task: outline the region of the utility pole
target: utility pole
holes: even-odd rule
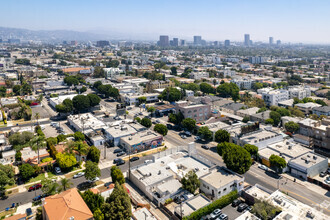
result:
[[[129,159],[128,163],[129,163],[128,175],[128,179],[130,179],[130,160],[131,150],[131,146],[129,146]]]

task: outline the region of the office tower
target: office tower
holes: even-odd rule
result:
[[[229,47],[230,45],[230,40],[225,40],[224,45],[225,47]]]
[[[276,44],[279,45],[281,45],[281,40],[277,40]]]
[[[169,37],[166,35],[161,35],[159,38],[159,46],[162,47],[168,47],[169,45]]]
[[[102,47],[109,46],[109,44],[110,46],[109,41],[103,40],[99,41],[97,41],[96,46],[98,47]]]
[[[11,44],[20,44],[20,39],[8,39],[8,43]]]
[[[2,43],[2,39],[0,39],[0,43]]]
[[[273,43],[273,37],[269,37],[269,44],[272,45]]]
[[[180,42],[180,46],[186,46],[186,40],[181,40]]]
[[[173,45],[174,47],[178,47],[179,45],[179,39],[177,38],[173,38]]]
[[[71,41],[71,46],[76,46],[78,44],[77,41],[73,40],[75,41]]]
[[[250,44],[250,35],[249,34],[245,34],[244,37],[244,44],[245,46],[249,46]]]
[[[202,43],[202,37],[200,36],[194,36],[194,45],[201,45]]]

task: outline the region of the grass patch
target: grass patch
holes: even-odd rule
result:
[[[55,174],[51,172],[47,172],[48,178],[53,178],[57,176]]]
[[[8,210],[10,211],[4,211],[0,212],[0,217],[1,219],[6,216],[9,215],[14,214],[16,212],[16,208],[12,209]]]
[[[95,182],[96,187],[97,185],[101,185],[102,184],[103,186],[104,182],[100,180],[98,181]]]
[[[103,184],[102,186],[96,188],[101,192],[107,189],[107,186],[106,188]]]
[[[74,171],[76,172],[72,172],[64,175],[65,177],[65,178],[69,179],[73,178],[74,175],[82,171]]]
[[[19,192],[19,189],[15,189],[13,190],[7,190],[5,193],[6,196],[13,195]]]
[[[11,185],[7,185],[6,184],[5,189],[8,190],[12,188],[17,187],[17,185],[15,184]]]
[[[46,178],[44,174],[45,173],[43,173],[39,174],[39,175],[35,177],[30,179],[27,183],[32,183],[38,181],[44,180]]]

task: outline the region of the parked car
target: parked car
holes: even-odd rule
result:
[[[184,134],[188,137],[192,136],[191,132],[187,131],[185,131]]]
[[[127,110],[132,110],[132,107],[127,107]]]
[[[131,159],[130,157],[130,162],[136,161],[139,160],[139,157],[132,157]]]
[[[32,214],[32,209],[31,208],[27,208],[26,211],[27,216],[33,215]]]
[[[152,160],[145,160],[144,163],[147,164],[152,163]]]
[[[108,182],[104,184],[104,187],[109,187],[112,183],[113,182]]]
[[[123,151],[124,150],[117,148],[119,149],[115,149],[114,152],[115,154]]]
[[[115,158],[113,162],[115,164],[116,164],[123,159],[119,158]]]
[[[235,199],[232,203],[232,207],[235,207],[242,203],[242,200],[238,199]]]
[[[248,205],[245,203],[240,203],[242,204],[238,205],[237,211],[240,212],[244,211],[247,207],[248,209]]]
[[[327,169],[327,174],[330,174],[330,168]]]
[[[141,115],[139,116],[142,116],[144,114],[141,112],[137,114]]]
[[[118,153],[117,154],[116,156],[118,157],[126,154],[125,153],[125,152],[122,151]]]
[[[157,118],[156,123],[161,123],[160,120],[159,121]]]
[[[215,219],[222,214],[222,211],[219,209],[215,209],[210,215],[211,219]]]
[[[37,201],[41,200],[42,196],[40,195],[39,195],[35,197],[34,196],[33,201]]]
[[[223,213],[224,214],[222,214],[216,219],[223,220],[228,220],[228,215]]]
[[[325,171],[321,171],[323,172],[320,172],[319,176],[321,177],[325,177],[327,175]]]
[[[72,177],[74,178],[78,178],[83,176],[86,174],[84,172],[80,172],[76,174]]]
[[[184,135],[180,135],[182,139],[186,139],[187,137]]]
[[[172,129],[172,125],[170,124],[166,124],[166,125],[168,129]]]
[[[29,187],[28,191],[31,191],[40,189],[42,186],[43,185],[39,183],[37,184],[36,184],[32,186]]]
[[[94,179],[90,180],[88,180],[89,183],[93,183],[100,180],[99,177],[95,177]]]
[[[324,181],[325,183],[330,184],[330,176],[326,177],[326,179]]]
[[[121,160],[117,162],[116,165],[119,166],[125,164],[125,161],[123,160]]]
[[[259,163],[258,168],[262,169],[266,171],[268,170],[268,167],[264,165],[260,164]]]
[[[199,136],[195,136],[194,139],[197,141],[201,139]]]
[[[211,149],[206,145],[202,145],[201,147],[206,150],[207,150]]]
[[[55,167],[54,169],[57,174],[61,173],[61,169],[59,167]]]

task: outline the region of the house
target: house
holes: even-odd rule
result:
[[[147,103],[156,102],[158,101],[158,98],[159,94],[157,93],[147,93],[143,94],[135,93],[127,93],[123,94],[120,94],[122,101],[123,101],[128,105],[138,105],[139,103],[139,98],[142,97],[146,97],[146,101]]]
[[[286,90],[272,90],[274,91],[264,92],[262,94],[262,98],[267,106],[273,106],[273,105],[277,106],[279,102],[281,102],[289,99],[289,92]]]
[[[239,103],[235,103],[234,101],[233,103],[229,103],[225,105],[223,105],[220,109],[220,111],[222,111],[232,114],[236,114],[236,112],[243,109],[247,107],[246,105]]]
[[[239,192],[243,189],[244,177],[237,174],[224,167],[218,167],[220,166],[210,169],[210,173],[207,174],[201,177],[200,178],[200,187],[201,191],[208,195],[212,196],[214,199],[218,199],[223,196],[235,190]]]
[[[173,81],[169,80],[164,80],[166,81],[160,80],[154,80],[156,81],[151,81],[146,84],[146,91],[149,93],[153,93],[155,89],[164,89],[170,87],[174,87],[175,85],[175,83]]]
[[[249,117],[257,113],[259,109],[258,107],[254,107],[246,109],[241,109],[236,112],[237,115],[243,117],[243,118],[245,117]]]
[[[6,218],[3,220],[26,220],[27,219],[27,215],[25,213],[23,214],[17,214]]]
[[[15,162],[15,157],[16,151],[14,150],[9,150],[11,151],[6,151],[2,152],[2,159],[4,159],[5,163],[8,164],[13,164],[11,163]]]
[[[199,209],[204,207],[210,204],[212,202],[207,197],[201,194],[199,194],[194,197],[190,198],[179,205],[175,207],[174,212],[175,215],[179,217],[189,216],[192,213],[198,210]]]
[[[312,109],[313,114],[315,114],[319,116],[320,117],[322,115],[326,116],[330,116],[330,106],[322,106],[320,107],[316,107]]]
[[[266,111],[255,114],[250,116],[250,120],[253,121],[257,121],[261,123],[265,123],[266,120],[270,118],[270,114],[271,110],[266,110]]]
[[[141,219],[148,220],[157,220],[157,219],[151,211],[145,207],[137,209],[132,213],[132,216],[133,220],[143,220]]]
[[[88,207],[78,192],[76,188],[73,188],[56,195],[46,197],[43,202],[43,209],[42,213],[43,215],[43,219],[48,220],[65,220],[70,219],[89,220],[93,220],[93,214]]]
[[[120,138],[120,145],[124,148],[126,152],[138,152],[150,149],[155,148],[161,145],[163,141],[163,136],[155,132],[148,130],[146,131],[138,132],[138,133]]]
[[[42,165],[41,164],[40,162],[44,159],[50,156],[46,149],[39,149],[39,157],[40,159],[39,164],[38,163],[38,152],[31,149],[33,148],[30,147],[26,147],[21,150],[22,156],[22,162],[25,163],[29,163],[30,165]]]

